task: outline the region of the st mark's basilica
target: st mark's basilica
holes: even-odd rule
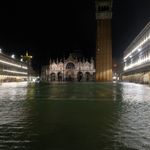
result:
[[[82,59],[75,57],[71,54],[70,54],[68,58],[61,60],[63,59],[57,60],[59,59],[54,60],[50,60],[49,65],[43,67],[42,69],[41,76],[43,81],[52,82],[59,81],[57,82],[68,81],[91,81],[95,80],[95,67],[93,58],[90,59],[90,60],[82,58]]]

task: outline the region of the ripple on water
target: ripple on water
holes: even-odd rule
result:
[[[20,85],[18,84],[4,85],[0,86],[0,149],[5,150],[24,149],[26,150],[35,148],[36,150],[47,149],[54,149],[52,150],[61,149],[90,149],[116,149],[114,150],[127,149],[146,150],[150,149],[150,98],[150,88],[149,86],[130,83],[117,83],[113,84],[103,83],[85,83],[61,84],[39,85],[28,87],[24,84]]]

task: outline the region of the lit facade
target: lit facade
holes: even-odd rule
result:
[[[124,74],[124,78],[126,78],[128,76],[129,79],[129,75],[132,75],[136,73],[135,77],[140,76],[142,76],[141,77],[146,74],[147,78],[146,80],[149,81],[150,62],[150,21],[145,27],[131,43],[124,52],[124,59],[123,57],[124,64],[124,68],[123,70]],[[142,78],[141,80],[143,80]]]
[[[24,62],[22,62],[14,58],[12,58],[6,55],[1,52],[0,53],[0,82],[18,81],[22,81],[27,80],[28,72],[28,68],[26,63]]]
[[[148,65],[149,67],[150,63],[149,64],[150,60],[150,21],[147,25],[134,40],[125,51],[124,54],[124,72],[129,72],[134,70],[134,71],[141,68],[146,67]]]
[[[94,61],[91,57],[90,61],[83,59],[81,60],[76,57],[74,57],[70,54],[68,58],[67,59],[59,60],[55,60],[51,61],[50,59],[50,62],[48,66],[44,66],[42,69],[41,75],[41,79],[44,81],[52,82],[59,81],[91,81],[95,80],[95,70]]]

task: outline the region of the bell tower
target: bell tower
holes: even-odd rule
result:
[[[111,28],[112,8],[112,0],[96,0],[96,23],[97,27],[96,40],[96,81],[112,81],[112,45]]]

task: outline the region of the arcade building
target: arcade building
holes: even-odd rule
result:
[[[17,59],[14,58],[14,55],[11,56],[11,57],[5,54],[0,51],[0,83],[6,82],[19,81],[27,81],[28,77],[28,67],[26,63]]]
[[[131,43],[124,52],[124,56],[123,60],[124,62],[123,75],[122,77],[123,81],[137,82],[140,83],[150,83],[150,22],[148,22],[148,23],[143,29]]]
[[[29,59],[30,56],[29,56],[27,52],[25,56],[22,56],[21,60],[20,60],[16,58],[15,59],[15,55],[12,55],[10,56],[2,52],[1,48],[0,51],[0,84],[7,82],[18,82],[27,81],[31,82],[36,79],[36,75],[35,71],[34,71],[29,63],[29,61],[27,61],[27,57]],[[26,57],[26,61],[25,59]]]
[[[42,67],[41,74],[41,80],[44,81],[48,82],[52,82],[73,81],[94,81],[95,79],[95,67],[93,58],[89,59],[91,60],[85,59],[80,59],[76,57],[74,57],[71,53],[68,58],[61,59],[59,60],[57,59],[52,61],[51,58],[49,64],[50,65],[44,66]]]

